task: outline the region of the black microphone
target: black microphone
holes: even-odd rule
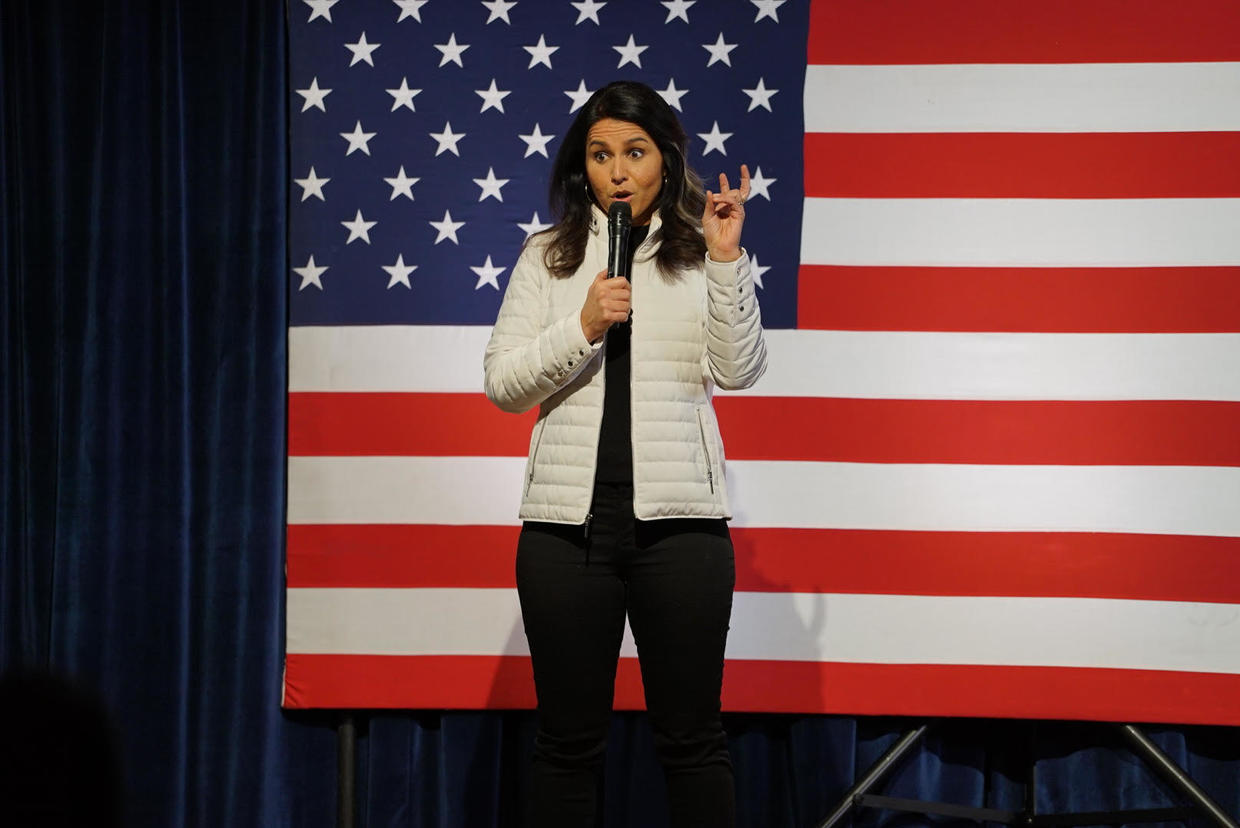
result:
[[[630,275],[629,259],[627,255],[631,228],[632,217],[630,204],[623,201],[615,201],[610,205],[608,216],[609,250],[608,263],[608,277],[623,277],[628,279]]]

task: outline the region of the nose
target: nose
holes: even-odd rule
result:
[[[624,161],[621,157],[617,156],[613,161],[611,176],[612,182],[618,184],[627,179],[627,172]]]

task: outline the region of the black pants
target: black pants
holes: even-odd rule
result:
[[[626,611],[637,646],[654,742],[667,784],[673,827],[731,828],[736,820],[732,769],[719,713],[724,650],[735,578],[733,550],[725,521],[717,519],[634,520],[631,486],[597,486],[588,540],[583,527],[529,522],[522,528],[517,555],[517,583],[526,634],[530,645],[538,701],[539,727],[534,748],[530,826],[586,828],[602,824],[598,798],[618,657]]]

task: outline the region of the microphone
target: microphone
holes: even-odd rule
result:
[[[629,260],[627,254],[631,229],[632,215],[629,203],[622,201],[614,201],[610,206],[608,214],[609,251],[608,260],[608,277],[623,277],[628,279],[630,275]]]

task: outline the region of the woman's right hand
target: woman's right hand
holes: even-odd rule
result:
[[[588,291],[580,316],[582,330],[588,341],[593,343],[603,336],[613,323],[627,321],[631,310],[631,289],[629,281],[622,277],[608,278],[606,268],[597,274]]]

